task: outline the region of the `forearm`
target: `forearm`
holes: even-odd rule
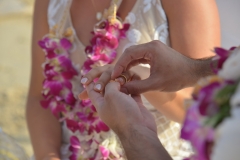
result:
[[[128,159],[131,160],[171,160],[171,157],[162,145],[158,138],[156,133],[146,127],[140,126],[131,126],[126,128],[128,129],[124,129],[124,133],[118,133],[118,135],[120,139]]]
[[[143,94],[150,104],[154,106],[158,111],[170,119],[177,122],[182,123],[183,119],[184,119],[185,111],[183,106],[183,102],[184,96],[180,94],[177,92],[168,92],[150,91],[152,92],[147,92]]]
[[[56,160],[60,159],[60,155],[61,137],[61,128],[60,124],[56,118],[51,114],[49,110],[46,110],[41,107],[39,103],[39,99],[29,98],[28,99],[28,100],[26,112],[27,122],[31,139],[33,147],[36,160]]]

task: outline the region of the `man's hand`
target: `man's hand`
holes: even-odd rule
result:
[[[133,46],[125,50],[123,54],[120,58],[116,64],[111,77],[113,80],[117,77],[123,72],[130,69],[130,68],[139,64],[148,64],[151,66],[150,71],[150,77],[144,80],[131,82],[125,84],[122,88],[125,88],[125,92],[131,94],[137,94],[153,90],[158,90],[168,92],[177,91],[184,88],[189,87],[195,84],[197,80],[203,76],[208,76],[206,75],[212,74],[210,65],[211,61],[211,58],[206,60],[195,60],[188,58],[160,42],[161,41],[152,41],[152,42],[144,44]]]
[[[135,160],[171,160],[171,158],[167,152],[161,144],[157,136],[157,132],[155,120],[151,114],[143,105],[141,99],[140,95],[134,95],[130,96],[120,92],[120,84],[117,82],[111,82],[106,86],[104,95],[94,90],[94,83],[90,83],[86,88],[89,96],[91,100],[95,106],[99,116],[118,136],[122,144],[128,159]]]

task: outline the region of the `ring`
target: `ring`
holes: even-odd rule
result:
[[[128,80],[127,77],[123,74],[122,74],[118,77],[123,77],[125,79],[125,83],[129,81]]]

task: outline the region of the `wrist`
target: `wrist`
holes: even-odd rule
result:
[[[171,158],[168,153],[162,145],[158,138],[157,133],[150,129],[144,126],[134,125],[130,125],[124,129],[124,131],[118,133],[119,138],[125,151],[127,158],[133,160],[147,160],[145,159],[152,160],[157,160],[155,159],[162,160],[171,160]]]
[[[186,83],[188,87],[194,86],[197,82],[200,79],[207,76],[212,75],[214,74],[212,66],[212,57],[208,58],[202,59],[188,59],[188,72],[186,78]]]

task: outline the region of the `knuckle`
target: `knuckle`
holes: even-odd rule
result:
[[[92,70],[94,71],[92,72],[97,73],[101,72],[102,68],[103,67],[97,67]]]
[[[111,74],[113,70],[113,67],[109,68],[103,73],[107,74]]]
[[[83,76],[89,80],[87,81],[92,81],[93,78],[92,77],[91,73],[89,73]]]
[[[162,45],[162,43],[158,40],[154,40],[150,42],[151,45],[155,47]]]
[[[131,46],[125,49],[124,53],[126,54],[131,53],[131,52],[134,48],[136,46],[132,45],[134,46]]]

